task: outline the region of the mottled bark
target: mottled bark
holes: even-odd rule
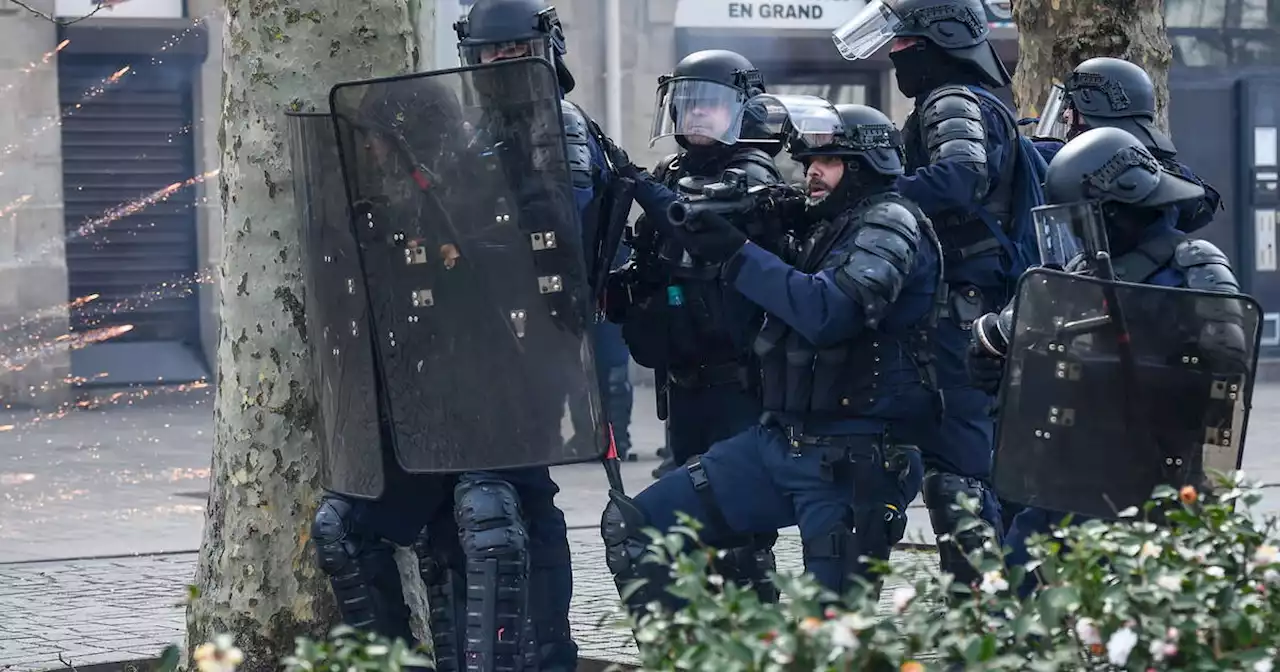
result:
[[[1015,0],[1013,4],[1014,19],[1019,32],[1019,57],[1013,83],[1014,99],[1023,114],[1038,114],[1053,82],[1063,80],[1077,64],[1092,57],[1116,57],[1131,61],[1146,69],[1155,85],[1158,109],[1157,124],[1167,130],[1168,72],[1172,57],[1166,33],[1162,0]]]
[[[408,72],[417,48],[407,0],[225,0],[221,197],[225,225],[219,285],[221,314],[211,486],[196,583],[201,592],[187,610],[188,642],[193,647],[219,633],[231,633],[246,655],[245,672],[276,670],[280,656],[291,652],[296,635],[322,635],[333,622],[333,606],[326,579],[316,566],[309,538],[310,523],[320,491],[312,425],[315,407],[306,345],[298,248],[300,228],[295,212],[283,121],[285,109],[313,110],[325,107],[330,86],[341,81]]]

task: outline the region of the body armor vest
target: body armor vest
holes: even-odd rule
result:
[[[767,315],[753,347],[761,360],[763,409],[767,411],[804,416],[807,421],[834,421],[842,419],[892,417],[894,403],[906,394],[918,394],[921,400],[938,395],[930,338],[945,298],[945,286],[939,277],[929,313],[904,328],[888,318],[875,327],[865,329],[854,338],[827,348],[817,348],[783,321]],[[861,226],[863,216],[874,205],[891,200],[909,209],[922,223],[926,219],[917,206],[893,191],[864,199],[832,220],[820,222],[810,229],[808,237],[799,244],[797,259],[789,260],[801,272],[814,274],[832,265],[827,262],[837,245],[846,240]]]

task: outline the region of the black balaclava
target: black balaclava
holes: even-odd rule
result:
[[[982,76],[966,63],[949,56],[946,51],[929,40],[921,38],[914,46],[889,53],[890,59],[895,67],[895,75],[899,90],[908,98],[917,98],[943,85],[977,85],[983,82]]]
[[[1148,206],[1132,205],[1109,202],[1103,205],[1103,213],[1106,224],[1106,233],[1111,254],[1116,257],[1126,254],[1136,248],[1150,228],[1166,221],[1173,221],[1172,217],[1176,212],[1172,206],[1153,208]]]

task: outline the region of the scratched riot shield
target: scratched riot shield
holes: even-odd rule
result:
[[[1014,324],[1001,400],[994,480],[997,491],[1011,501],[1052,510],[1105,518],[1147,501],[1156,486],[1203,485],[1209,470],[1226,472],[1239,468],[1251,402],[1260,333],[1260,308],[1249,296],[1113,282],[1038,268],[1022,277],[1015,300]]]
[[[289,113],[287,119],[296,202],[302,226],[301,258],[303,269],[307,339],[311,350],[317,390],[322,477],[326,488],[352,497],[379,497],[384,487],[382,444],[379,433],[375,370],[367,301],[355,236],[352,231],[333,119],[328,113]]]
[[[344,174],[370,302],[376,356],[395,453],[405,470],[415,473],[437,473],[564,464],[601,458],[608,445],[589,335],[594,312],[568,166],[558,84],[552,66],[542,59],[519,59],[457,69],[340,84],[331,91],[331,105],[338,130]]]

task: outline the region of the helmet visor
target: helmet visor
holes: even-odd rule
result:
[[[743,116],[747,101],[745,93],[738,88],[715,81],[698,79],[676,78],[662,82],[657,91],[650,137],[650,147],[664,137],[681,136],[694,144],[713,144],[733,145],[743,140],[741,133]]]
[[[873,0],[851,19],[833,31],[832,36],[835,44],[843,58],[847,60],[858,60],[868,58],[893,39],[896,31],[902,26],[902,20],[893,12],[893,7],[898,4],[897,0]]]
[[[767,122],[767,134],[773,137],[785,137],[793,157],[808,153],[817,148],[833,146],[843,129],[839,114],[827,100],[815,96],[801,95],[781,95],[763,94],[752,99],[753,104],[759,103],[765,107]]]
[[[1031,209],[1042,266],[1065,270],[1076,257],[1084,256],[1086,261],[1094,260],[1099,252],[1108,252],[1108,246],[1101,209],[1098,201],[1086,201],[1069,204],[1041,206]]]
[[[1049,138],[1054,138],[1066,141],[1071,127],[1069,118],[1070,114],[1064,87],[1059,84],[1053,84],[1046,101],[1042,107],[1035,133],[1036,137]]]
[[[545,37],[539,36],[531,38],[494,42],[477,42],[465,41],[458,45],[459,55],[462,65],[468,66],[505,60],[532,57],[541,58],[554,63],[551,42]]]

